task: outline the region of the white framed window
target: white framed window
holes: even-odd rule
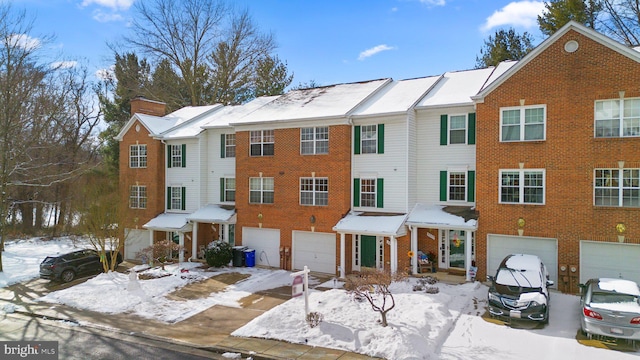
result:
[[[377,131],[378,125],[362,125],[361,128],[361,154],[376,154],[378,151],[377,140],[378,134],[377,136]]]
[[[467,140],[467,115],[451,115],[449,118],[449,144],[466,144]]]
[[[600,100],[595,102],[595,137],[635,137],[640,136],[640,98],[633,99]]]
[[[170,168],[186,167],[186,144],[180,144],[176,145],[167,145],[168,157],[168,162],[167,166]]]
[[[640,207],[640,169],[595,169],[594,180],[594,202],[596,206],[636,207]]]
[[[546,129],[546,106],[542,105],[535,105],[533,106],[528,106],[504,108],[501,109],[500,118],[501,127],[500,130],[501,142],[519,141],[537,141],[545,139]]]
[[[376,207],[376,185],[377,179],[373,178],[361,178],[360,181],[360,206],[365,207]]]
[[[467,197],[466,191],[467,189],[467,171],[452,171],[448,173],[448,201],[466,201]]]
[[[224,202],[235,202],[236,188],[236,179],[234,178],[223,178],[221,182],[222,184],[222,199],[220,199]]]
[[[311,127],[309,128],[301,128],[301,154],[305,155],[312,154],[328,154],[329,150],[329,127]]]
[[[140,145],[142,144],[130,145],[130,168],[147,168],[147,144]]]
[[[270,177],[255,177],[249,179],[249,203],[254,204],[274,204],[274,178]]]
[[[130,188],[129,207],[133,209],[146,209],[147,205],[147,190],[146,186],[132,185]]]
[[[236,138],[235,134],[224,134],[224,157],[235,157],[236,151]]]
[[[250,131],[250,156],[267,156],[274,155],[274,130],[260,130],[256,131]]]
[[[303,205],[320,206],[324,206],[328,205],[328,178],[300,178],[300,204]]]
[[[185,200],[186,188],[179,186],[171,186],[167,188],[167,210],[185,210]]]
[[[545,171],[542,169],[528,169],[524,170],[518,169],[512,170],[500,170],[499,203],[526,204],[544,204],[545,200]]]

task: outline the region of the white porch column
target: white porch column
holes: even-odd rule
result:
[[[413,255],[411,259],[411,270],[412,274],[417,274],[418,270],[417,258],[417,254],[418,248],[417,250],[418,236],[418,228],[414,226],[410,226],[411,235],[411,239],[410,246],[411,250],[413,253]]]
[[[390,245],[391,251],[390,255],[391,259],[391,271],[392,273],[396,273],[398,269],[398,257],[397,240],[395,236],[391,236],[390,239]]]
[[[153,246],[154,240],[154,230],[149,230],[149,246]]]
[[[472,231],[466,229],[465,234],[466,238],[465,239],[465,252],[466,260],[465,258],[466,281],[471,281],[471,278],[469,272],[471,264],[472,258]]]
[[[184,262],[184,234],[183,232],[179,232],[179,244],[181,249],[179,252],[179,261],[180,263]]]
[[[346,264],[345,253],[346,253],[345,246],[345,233],[340,233],[340,278],[345,278],[345,268]]]
[[[192,239],[192,248],[191,252],[192,254],[190,258],[192,260],[196,260],[197,258],[197,249],[198,241],[197,243],[198,235],[198,222],[193,222]]]

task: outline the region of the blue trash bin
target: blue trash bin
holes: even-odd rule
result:
[[[246,249],[244,250],[245,260],[245,266],[248,267],[254,267],[255,265],[255,249]]]

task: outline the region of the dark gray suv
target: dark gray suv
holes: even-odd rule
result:
[[[79,250],[53,257],[46,257],[40,265],[40,278],[44,279],[48,279],[56,281],[69,282],[82,275],[96,274],[103,271],[103,267],[100,261],[100,256],[97,251],[89,249]],[[117,253],[116,267],[123,261],[120,253]],[[111,254],[107,252],[107,261],[111,261]]]

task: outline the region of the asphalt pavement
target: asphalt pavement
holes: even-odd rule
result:
[[[332,359],[349,360],[374,359],[367,356],[342,350],[310,346],[266,339],[238,337],[229,335],[253,319],[290,298],[291,288],[285,287],[251,295],[261,301],[245,301],[240,309],[216,305],[183,321],[171,324],[143,318],[129,314],[106,314],[73,308],[65,305],[37,302],[36,299],[50,292],[82,282],[87,278],[67,284],[52,283],[47,280],[35,279],[0,289],[0,310],[9,308],[5,304],[13,304],[22,308],[16,316],[29,316],[60,320],[147,339],[152,339],[172,342],[219,354],[228,353],[241,354],[242,358],[263,359]],[[173,294],[174,297],[191,297],[201,293],[209,294],[224,285],[213,278],[204,282],[190,285]],[[6,333],[21,330],[3,326],[0,329],[0,337]],[[125,263],[117,270],[125,271],[134,264]],[[5,316],[12,316],[10,312]]]

